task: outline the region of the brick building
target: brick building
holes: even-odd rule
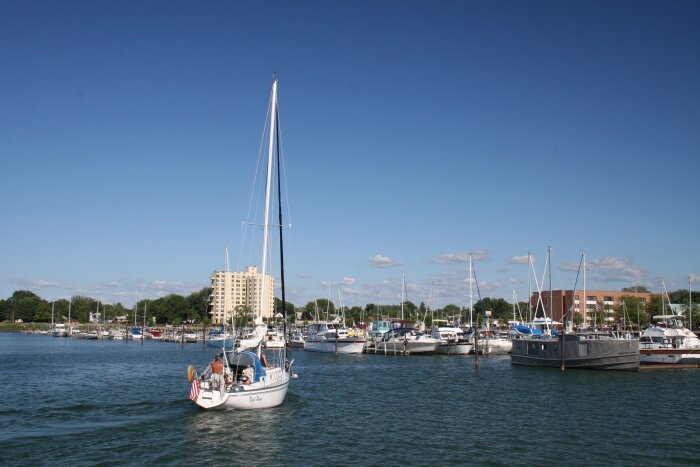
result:
[[[583,297],[583,290],[552,290],[550,299],[550,291],[543,291],[541,299],[538,292],[534,293],[530,299],[535,317],[548,317],[560,323],[568,310],[573,307],[574,322],[580,322],[583,327],[594,323],[596,313],[606,322],[601,324],[607,324],[615,321],[615,313],[621,306],[624,297],[632,297],[637,298],[643,303],[650,303],[652,293],[641,293],[585,290],[585,307]],[[550,317],[550,304],[552,316]],[[566,320],[572,320],[568,316]]]

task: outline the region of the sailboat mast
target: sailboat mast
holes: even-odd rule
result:
[[[551,245],[548,249],[548,260],[549,266],[548,270],[549,274],[549,317],[552,321],[553,319],[553,304],[552,287],[551,264]]]
[[[532,322],[531,314],[532,316],[532,308],[531,299],[532,295],[531,280],[531,273],[532,265],[531,254],[532,253],[528,252],[528,318],[528,323]]]
[[[404,305],[405,297],[404,299],[405,283],[405,275],[406,274],[402,273],[402,282],[401,301],[401,319],[403,322],[404,318]]]
[[[588,326],[587,325],[587,307],[586,284],[586,256],[584,252],[583,257],[583,307],[584,305],[583,319],[584,325]]]
[[[287,337],[287,322],[286,303],[285,286],[284,263],[283,233],[282,212],[281,170],[280,149],[279,124],[279,114],[277,111],[276,116],[276,130],[277,136],[276,140],[277,144],[277,180],[278,202],[279,239],[280,251],[280,270],[281,292],[283,324],[283,333],[285,340]],[[284,347],[286,356],[286,344]]]
[[[472,257],[473,256],[469,255],[469,285],[470,307],[469,311],[470,321],[469,326],[471,329],[473,322],[473,299],[472,276]]]
[[[266,290],[267,252],[269,231],[268,230],[269,225],[270,205],[272,182],[272,172],[274,149],[274,140],[276,132],[277,92],[277,80],[274,79],[272,85],[269,138],[265,202],[263,228],[262,269],[261,272],[262,276],[259,307],[257,316],[255,322],[257,324],[262,324],[263,308],[266,302]]]
[[[692,332],[692,286],[691,277],[690,273],[688,277],[689,281],[689,325],[688,330],[689,328]]]

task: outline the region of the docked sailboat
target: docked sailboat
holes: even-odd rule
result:
[[[226,330],[224,325],[222,325],[217,329],[212,329],[208,332],[206,341],[207,345],[211,347],[220,348],[227,347],[232,348],[234,344],[234,340],[230,332]]]
[[[286,329],[286,318],[282,229],[282,221],[279,138],[277,96],[277,79],[272,84],[270,104],[269,123],[268,154],[266,172],[265,201],[263,217],[262,266],[261,271],[262,279],[255,318],[255,329],[249,338],[239,340],[233,350],[225,350],[217,355],[223,363],[223,375],[212,374],[212,363],[200,374],[191,367],[188,370],[188,377],[191,381],[190,398],[198,406],[205,409],[232,409],[243,410],[275,407],[283,403],[290,383],[292,362],[287,360],[287,347],[283,346],[278,350],[263,354],[262,347],[267,328],[263,321],[263,309],[268,300],[266,283],[267,279],[268,247],[272,182],[276,153],[277,182],[277,190],[279,197],[280,267],[283,321]]]

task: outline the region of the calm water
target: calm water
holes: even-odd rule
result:
[[[537,369],[511,366],[509,357],[482,358],[476,368],[471,357],[441,356],[428,357],[342,356],[295,351],[297,379],[293,381],[283,407],[253,412],[203,412],[188,401],[187,364],[203,365],[210,361],[214,351],[199,346],[152,342],[95,341],[4,333],[0,337],[0,364],[4,393],[0,406],[0,465],[112,465],[116,464],[223,465],[239,464],[306,465],[353,464],[366,465],[563,464],[567,465],[614,464],[696,464],[700,463],[699,370],[673,370],[635,373]]]

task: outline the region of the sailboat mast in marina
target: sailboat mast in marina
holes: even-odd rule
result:
[[[280,193],[280,168],[279,121],[277,101],[277,79],[272,82],[270,106],[265,195],[262,230],[261,285],[254,322],[255,328],[251,335],[238,341],[232,350],[224,350],[215,357],[223,362],[223,374],[219,372],[219,364],[211,364],[200,373],[192,368],[188,369],[188,377],[191,381],[190,399],[198,406],[205,409],[232,409],[243,410],[276,407],[284,402],[290,379],[292,362],[288,361],[285,344],[271,356],[269,348],[267,356],[262,350],[262,343],[268,327],[263,322],[263,313],[270,298],[268,294],[268,248],[270,228],[270,210],[272,202],[273,176],[273,167],[277,162],[277,188]],[[280,247],[280,258],[283,314],[286,330],[286,313],[284,285],[283,248],[281,229],[282,224],[281,199],[279,205]]]

